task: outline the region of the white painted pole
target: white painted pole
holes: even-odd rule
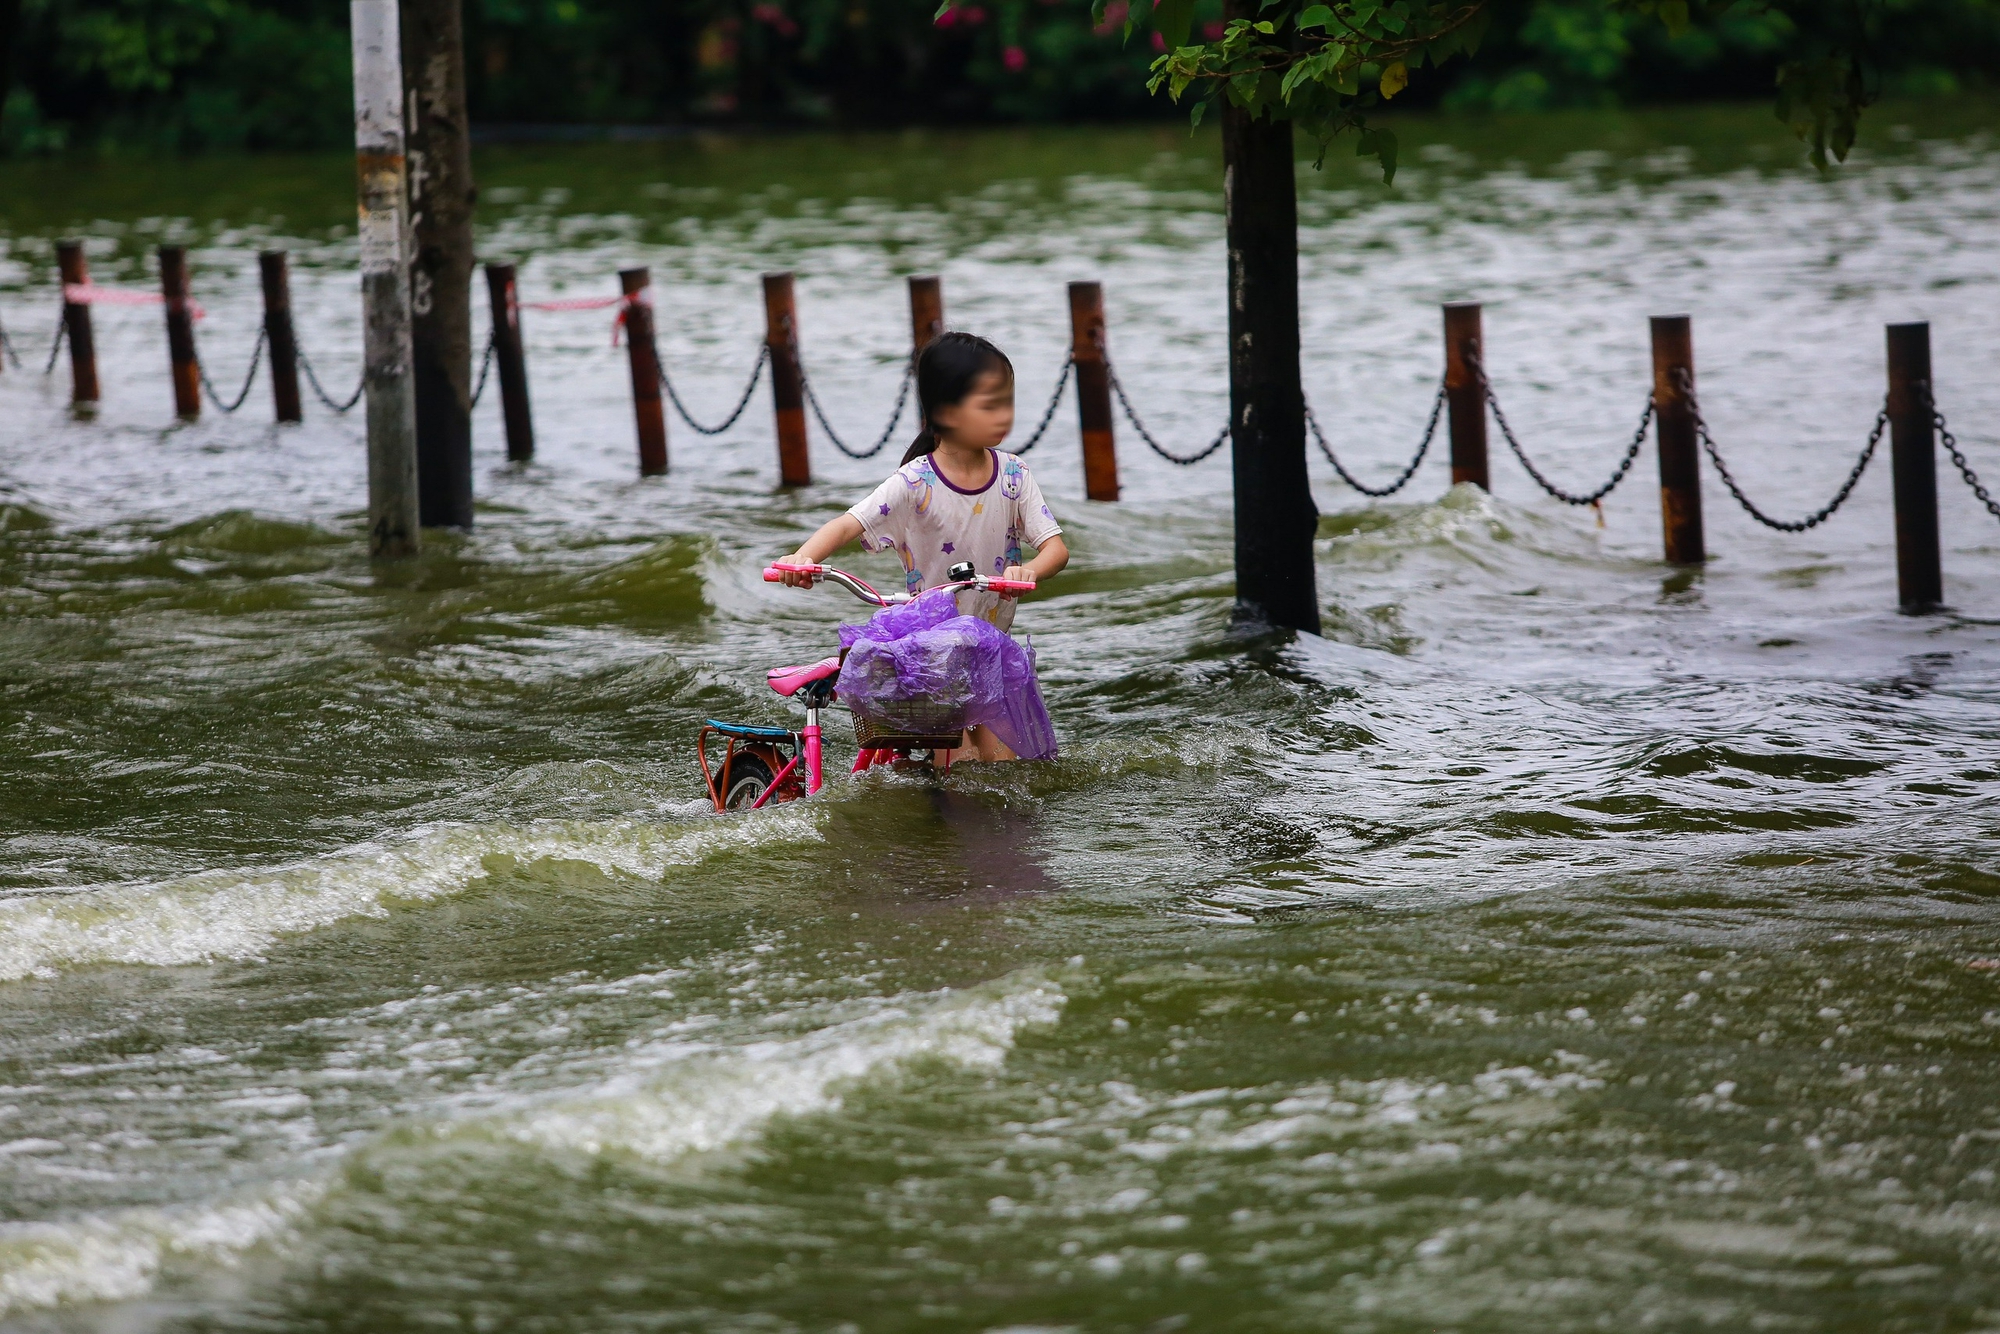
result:
[[[420,542],[412,333],[406,257],[406,173],[398,0],[350,0],[359,204],[358,224],[363,300],[371,556],[394,559],[414,554]]]

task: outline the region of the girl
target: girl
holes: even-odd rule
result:
[[[1009,579],[1046,580],[1065,568],[1070,554],[1036,482],[1018,457],[998,450],[1014,422],[1014,377],[1010,361],[991,342],[970,334],[948,331],[926,345],[917,358],[916,381],[922,430],[903,457],[901,467],[858,505],[824,525],[788,559],[799,564],[819,563],[857,539],[870,551],[895,551],[902,563],[909,593],[942,584],[949,566],[969,560],[978,571]],[[961,612],[984,618],[1003,631],[1012,625],[1015,595],[967,590],[957,593]],[[1016,757],[983,726],[969,730],[959,756],[1009,760]],[[1023,543],[1038,549],[1034,559],[1023,563]],[[787,575],[786,584],[808,584],[807,576]]]

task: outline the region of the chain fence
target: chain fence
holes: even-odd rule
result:
[[[1933,425],[1959,473],[1984,508],[1996,519],[2000,519],[2000,507],[1971,467],[1950,430],[1942,413],[1936,407],[1932,397],[1930,384],[1926,381],[1919,386],[1926,406],[1930,411]]]
[[[1025,442],[1010,452],[1023,456],[1040,442],[1051,423],[1074,366],[1074,356],[1073,351],[1066,356],[1053,391],[1035,430]]]
[[[366,371],[364,367],[353,394],[343,403],[335,400],[323,387],[303,347],[297,347],[296,352],[298,364],[305,373],[307,380],[315,395],[325,407],[337,414],[343,414],[355,407],[362,397],[366,387]]]
[[[1170,452],[1155,439],[1134,410],[1108,355],[1104,359],[1110,386],[1114,392],[1128,421],[1145,444],[1164,460],[1179,466],[1190,466],[1206,459],[1219,450],[1230,438],[1231,428],[1227,423],[1215,438],[1206,446],[1191,454],[1179,455]]]
[[[268,338],[268,330],[261,326],[252,357],[240,390],[232,401],[225,402],[211,380],[205,363],[197,356],[196,363],[202,387],[215,407],[225,414],[232,414],[242,407],[248,396],[262,361]]]
[[[1373,488],[1361,482],[1344,467],[1326,439],[1309,403],[1304,404],[1305,420],[1320,451],[1342,479],[1354,489],[1371,498],[1383,498],[1400,490],[1411,480],[1430,448],[1446,402],[1446,391],[1442,382],[1433,401],[1421,441],[1412,459],[1395,479],[1385,487]]]
[[[1777,531],[1802,532],[1812,529],[1831,517],[1847,500],[1874,456],[1889,420],[1886,405],[1877,415],[1860,455],[1841,486],[1827,504],[1801,520],[1787,521],[1775,519],[1766,514],[1745,495],[1726,464],[1713,440],[1695,395],[1691,379],[1683,368],[1675,368],[1675,384],[1688,403],[1698,440],[1727,489],[1745,511],[1758,522]]]
[[[49,353],[43,371],[44,376],[52,374],[67,337],[68,327],[66,316],[59,314]]]
[[[481,400],[497,350],[497,333],[489,332],[476,384],[470,397],[469,407],[476,407]]]
[[[718,435],[732,427],[746,410],[768,364],[770,352],[768,343],[760,342],[758,355],[748,380],[735,406],[724,420],[713,426],[705,425],[697,420],[684,405],[667,373],[665,358],[656,358],[660,381],[677,413],[688,426],[699,434],[707,436]],[[897,412],[900,416],[900,399]]]
[[[1468,358],[1470,369],[1480,382],[1485,402],[1511,451],[1531,477],[1546,493],[1564,503],[1575,506],[1596,506],[1620,484],[1635,462],[1644,444],[1656,406],[1649,392],[1641,417],[1625,453],[1608,480],[1594,491],[1587,493],[1571,493],[1548,480],[1527,456],[1511,429],[1481,362],[1475,358]]]
[[[865,460],[881,452],[888,444],[902,415],[907,402],[915,371],[915,358],[910,358],[906,364],[891,416],[873,445],[863,450],[856,450],[845,443],[831,425],[815,393],[802,361],[798,363],[802,388],[814,415],[829,439],[841,453],[852,459]]]

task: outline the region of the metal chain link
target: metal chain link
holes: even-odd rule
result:
[[[476,407],[481,399],[496,352],[497,342],[497,333],[490,332],[488,341],[486,345],[477,382],[469,400],[469,407]]]
[[[2000,504],[1996,502],[1971,467],[1948,428],[1943,414],[1936,408],[1928,381],[1920,386],[1926,405],[1930,409],[1935,429],[1962,477],[1989,514],[2000,520]]]
[[[1888,422],[1886,405],[1878,414],[1859,457],[1843,483],[1828,504],[1802,520],[1789,522],[1773,519],[1756,507],[1741,490],[1722,458],[1710,434],[1700,410],[1691,379],[1684,368],[1676,367],[1674,373],[1676,386],[1688,403],[1699,441],[1730,493],[1755,520],[1775,530],[1786,532],[1803,532],[1819,525],[1839,509],[1849,496],[1872,459]]]
[[[1468,365],[1480,381],[1486,402],[1509,448],[1536,483],[1551,496],[1573,506],[1596,505],[1622,482],[1640,453],[1654,412],[1654,401],[1649,393],[1641,418],[1625,454],[1609,479],[1593,492],[1580,495],[1569,493],[1548,480],[1529,459],[1515,437],[1497,401],[1497,397],[1480,361],[1468,355]]]
[[[1433,440],[1446,400],[1446,389],[1441,383],[1431,409],[1421,442],[1413,458],[1393,482],[1382,488],[1369,487],[1350,474],[1337,458],[1325,437],[1309,404],[1305,404],[1305,420],[1322,454],[1346,483],[1363,494],[1375,498],[1385,497],[1398,491],[1411,480],[1425,456]]]
[[[210,378],[206,368],[197,355],[197,368],[202,386],[216,408],[225,414],[232,414],[242,407],[247,398],[262,360],[268,337],[268,330],[261,326],[250,364],[241,388],[233,402],[225,403]]]
[[[1190,466],[1206,459],[1222,447],[1230,439],[1231,429],[1227,423],[1214,440],[1194,454],[1184,456],[1173,454],[1156,441],[1133,409],[1107,354],[1104,359],[1109,382],[1128,420],[1145,444],[1163,459],[1180,466]]]
[[[758,356],[749,379],[735,407],[723,421],[714,426],[706,426],[695,419],[681,401],[668,375],[664,358],[656,359],[660,380],[677,412],[686,424],[699,434],[711,436],[720,434],[732,427],[745,411],[769,361],[769,343],[760,343]],[[900,416],[900,399],[897,412]]]
[[[1037,445],[1050,425],[1074,365],[1074,351],[1068,354],[1062,367],[1054,390],[1035,430],[1026,442],[1010,451],[1018,456],[1026,453]]]
[[[322,386],[304,350],[301,346],[297,351],[297,360],[315,394],[325,407],[337,413],[344,413],[350,410],[360,401],[366,387],[366,372],[365,368],[354,392],[344,404],[335,402]]]
[[[801,360],[798,364],[802,387],[816,419],[836,448],[850,458],[860,460],[872,457],[886,447],[903,412],[914,377],[916,359],[912,358],[906,364],[905,369],[891,417],[874,445],[863,451],[853,450],[842,441],[829,422],[816,396]]]
[[[65,315],[59,313],[57,325],[43,373],[44,377],[52,373],[67,337],[67,321]]]

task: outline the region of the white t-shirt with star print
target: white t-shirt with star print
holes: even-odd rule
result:
[[[928,454],[903,466],[849,513],[863,525],[863,544],[869,551],[895,551],[904,566],[906,590],[912,593],[944,583],[949,566],[969,560],[980,575],[1000,576],[1008,566],[1023,564],[1023,544],[1037,548],[1061,531],[1034,478],[1018,456],[993,449],[991,474],[983,487],[963,491],[939,474]],[[957,595],[961,612],[985,618],[1002,630],[1010,628],[1016,604],[994,593],[963,590]]]

